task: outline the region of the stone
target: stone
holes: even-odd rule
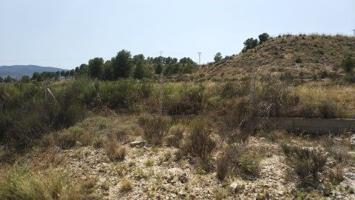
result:
[[[132,147],[141,148],[145,146],[146,142],[143,140],[137,140],[135,141],[134,141],[129,144],[131,148]]]
[[[237,193],[242,191],[246,188],[245,187],[244,183],[243,183],[239,181],[235,181],[231,183],[229,187],[230,191],[233,193]]]
[[[179,181],[182,183],[184,183],[188,182],[187,174],[185,173],[184,173],[179,177]]]

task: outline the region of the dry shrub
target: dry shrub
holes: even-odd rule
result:
[[[133,189],[133,185],[132,185],[131,181],[130,181],[126,179],[125,179],[121,181],[120,186],[120,191],[125,193],[131,191]]]
[[[235,144],[228,146],[217,160],[217,179],[224,180],[226,176],[230,173],[237,174],[246,179],[252,180],[258,177],[260,172],[260,162],[262,157],[256,152],[251,149],[249,149],[243,144],[239,144],[235,143]]]
[[[170,128],[167,137],[165,138],[165,142],[167,146],[179,147],[181,141],[184,135],[184,133],[186,129],[186,127],[180,124],[176,125],[175,125]]]
[[[224,114],[222,117],[222,119],[224,123],[227,130],[232,130],[239,127],[243,126],[243,125],[249,117],[250,113],[251,114],[249,98],[245,97],[230,101],[225,103],[227,104],[224,107]]]
[[[319,182],[319,173],[323,171],[327,160],[327,158],[325,154],[319,150],[310,148],[304,148],[292,145],[282,144],[282,148],[285,155],[288,163],[294,170],[294,171],[298,176],[300,180],[300,186],[310,186],[315,187]]]
[[[191,133],[186,137],[183,145],[182,146],[182,150],[187,154],[201,158],[203,160],[208,160],[213,149],[215,148],[216,144],[214,140],[212,139],[210,135],[211,133],[208,127],[208,123],[206,120],[202,119],[196,119],[191,122]]]
[[[217,158],[216,164],[217,176],[217,178],[220,180],[224,180],[227,175],[229,171],[229,161],[230,163],[228,156],[227,156],[223,154],[221,155]]]
[[[335,185],[337,185],[343,181],[344,179],[344,167],[342,165],[338,165],[336,166],[332,169],[330,171],[328,177],[331,183]]]
[[[79,127],[74,126],[65,131],[54,136],[56,145],[63,149],[67,149],[71,148],[75,146],[77,142],[82,145],[84,146],[91,145],[94,137],[94,135],[85,131],[85,130]]]
[[[114,137],[108,137],[108,138],[105,143],[104,146],[105,151],[107,155],[111,161],[122,161],[125,159],[126,153],[126,148],[118,143],[116,138]]]
[[[75,146],[77,140],[76,139],[75,135],[68,131],[63,131],[65,132],[60,133],[57,135],[56,136],[55,142],[57,146],[63,149],[69,149]]]
[[[285,83],[280,81],[272,81],[268,80],[270,81],[265,81],[261,82],[260,86],[256,92],[257,112],[259,116],[268,117],[274,117],[287,116],[293,106],[296,106],[299,102],[299,97],[295,95],[289,87],[285,86]]]
[[[160,145],[164,136],[166,132],[170,126],[171,122],[171,120],[169,117],[161,116],[145,115],[141,115],[143,116],[140,116],[138,121],[139,125],[143,128],[144,132],[144,138],[150,143],[154,145]]]

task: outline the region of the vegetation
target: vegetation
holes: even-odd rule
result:
[[[28,169],[18,168],[11,170],[6,174],[5,178],[0,180],[0,199],[7,200],[36,200],[40,199],[47,200],[76,200],[92,198],[90,196],[91,190],[84,190],[84,184],[74,182],[68,177],[61,172],[53,171],[48,171],[44,174],[39,173],[30,171]]]
[[[301,186],[305,186],[305,187],[309,186],[316,187],[319,183],[319,172],[322,172],[326,163],[327,158],[323,153],[318,150],[314,149],[304,148],[283,144],[282,148],[287,158],[289,163],[293,167],[294,171],[299,177]]]
[[[154,145],[158,145],[161,144],[163,138],[168,130],[170,126],[170,119],[167,117],[157,116],[145,115],[144,115],[139,118],[139,123],[144,130],[144,138],[150,143]]]
[[[67,72],[34,74],[33,78],[23,77],[21,81],[0,79],[0,159],[0,190],[0,199],[92,199],[86,196],[94,187],[87,190],[80,184],[66,176],[52,174],[48,167],[67,167],[71,177],[78,177],[78,172],[94,168],[96,176],[117,175],[121,178],[120,183],[110,178],[100,178],[101,185],[97,191],[107,195],[111,185],[129,197],[134,185],[142,185],[139,181],[151,181],[145,189],[147,193],[164,192],[158,185],[163,181],[180,189],[187,181],[206,180],[206,185],[216,183],[214,179],[221,181],[214,193],[217,199],[228,198],[239,191],[241,196],[249,192],[251,185],[265,184],[266,177],[279,173],[286,183],[274,187],[291,187],[296,180],[300,190],[284,192],[285,196],[307,197],[307,193],[311,191],[326,193],[344,180],[344,171],[351,163],[349,136],[344,133],[329,140],[317,135],[299,135],[277,130],[269,119],[286,117],[323,118],[354,117],[355,111],[355,88],[351,82],[345,82],[340,74],[353,75],[353,61],[351,57],[345,57],[328,46],[333,55],[329,57],[328,52],[318,53],[326,56],[319,62],[329,62],[333,67],[326,66],[322,69],[308,70],[307,65],[313,65],[315,61],[308,57],[304,45],[313,51],[321,50],[312,44],[327,46],[319,36],[285,36],[274,38],[265,33],[258,36],[259,40],[252,38],[246,41],[244,52],[237,56],[223,59],[219,53],[214,60],[219,63],[196,70],[196,64],[189,58],[178,59],[169,57],[146,58],[142,55],[132,55],[124,49],[110,60],[95,58],[72,71]],[[12,163],[28,163],[35,169],[11,171]],[[257,198],[277,198],[270,192],[258,191]],[[335,35],[328,41],[342,43],[349,40]],[[231,180],[236,180],[236,189],[228,193],[226,189]],[[306,78],[299,79],[296,72],[302,68]],[[211,78],[203,75],[204,70],[211,74],[218,72],[218,76]],[[291,55],[290,46],[306,53],[300,54],[296,51]],[[212,173],[212,169],[216,176],[200,177],[204,173]],[[163,85],[158,79],[160,75],[165,75]],[[302,147],[321,145],[325,148],[308,148]],[[285,64],[285,68],[276,68],[280,63]],[[82,165],[84,169],[69,171]],[[287,175],[298,177],[289,181]],[[196,170],[185,170],[191,166]]]

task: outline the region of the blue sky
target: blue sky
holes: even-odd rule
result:
[[[142,53],[147,56],[159,56],[159,51],[163,51],[163,56],[190,57],[198,61],[197,52],[202,51],[202,61],[207,62],[212,60],[215,53],[220,52],[224,55],[236,54],[241,50],[243,41],[249,37],[254,37],[263,32],[267,32],[271,35],[276,35],[284,33],[309,33],[344,34],[351,35],[355,25],[355,0],[295,0],[291,1],[281,0],[151,0],[17,0],[0,0],[0,65],[27,64],[35,64],[47,66],[56,66],[70,69],[87,62],[90,58],[97,57],[110,58],[122,49],[130,50],[132,54]]]

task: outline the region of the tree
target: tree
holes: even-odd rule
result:
[[[134,78],[137,79],[143,79],[145,75],[144,64],[142,63],[138,63],[135,68],[133,75]]]
[[[135,64],[135,68],[133,73],[133,77],[136,79],[143,79],[145,76],[145,60],[144,55],[140,54],[139,55],[135,55],[133,58],[133,63]]]
[[[214,61],[217,62],[221,61],[222,59],[223,58],[221,53],[219,52],[215,54],[217,55],[214,56]]]
[[[30,77],[26,75],[21,78],[21,82],[26,83],[30,82]]]
[[[341,64],[341,66],[347,74],[348,73],[352,73],[353,69],[355,66],[355,62],[352,58],[351,55],[347,55],[344,59]]]
[[[270,37],[269,34],[265,33],[263,33],[259,35],[259,40],[260,42],[258,43],[262,44],[262,43],[267,41]]]
[[[42,79],[40,73],[36,72],[34,74],[33,72],[32,79],[33,80],[38,81],[42,81],[40,80]]]
[[[3,79],[0,75],[0,83],[3,82]]]
[[[88,68],[90,77],[93,78],[101,78],[102,76],[104,60],[101,58],[93,58],[95,59],[91,59],[89,62]]]
[[[14,82],[17,80],[8,75],[4,80],[5,83],[9,83]]]
[[[132,65],[131,56],[130,52],[125,50],[121,50],[117,55],[116,57],[112,58],[111,62],[112,62],[113,73],[113,77],[114,79],[123,78],[127,78],[130,76]]]
[[[161,63],[158,63],[155,67],[155,73],[157,74],[161,74],[163,70],[163,67]]]
[[[103,66],[103,72],[102,79],[105,80],[113,80],[113,69],[111,61],[106,61]]]
[[[249,49],[255,48],[258,44],[258,40],[253,38],[249,38],[244,42],[244,46],[245,46],[243,50],[243,52],[245,52]]]

